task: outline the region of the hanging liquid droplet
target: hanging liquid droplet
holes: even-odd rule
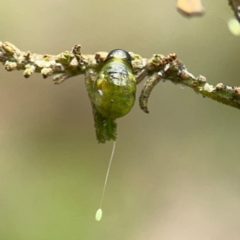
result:
[[[95,217],[96,221],[100,221],[102,217],[103,212],[102,211],[102,205],[103,201],[106,188],[108,178],[110,170],[110,169],[112,162],[115,151],[116,143],[116,141],[114,141],[113,144],[113,146],[111,155],[107,171],[105,179],[104,186],[103,190],[100,204],[100,208],[97,211]]]
[[[102,213],[103,213],[101,208],[97,210],[95,217],[96,221],[100,221],[102,217]]]

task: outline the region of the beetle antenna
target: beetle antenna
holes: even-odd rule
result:
[[[116,141],[114,141],[113,144],[112,151],[108,167],[105,179],[104,186],[101,199],[100,206],[96,213],[95,218],[98,221],[100,221],[102,217],[102,205],[103,201],[106,188],[108,178],[110,169],[112,162],[116,146]]]

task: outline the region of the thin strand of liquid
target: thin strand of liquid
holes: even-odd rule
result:
[[[114,141],[113,144],[112,152],[111,155],[107,171],[105,179],[104,186],[101,199],[100,206],[96,213],[95,217],[96,221],[100,221],[102,217],[103,212],[102,211],[102,206],[105,192],[108,178],[110,170],[110,169],[112,162],[116,146],[116,141]]]

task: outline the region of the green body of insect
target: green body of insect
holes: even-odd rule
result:
[[[135,101],[136,85],[136,81],[132,71],[131,58],[128,52],[123,50],[117,49],[110,52],[104,62],[103,66],[98,75],[93,87],[93,98],[92,100],[97,110],[103,117],[107,118],[114,119],[122,117],[127,114],[131,110],[133,106]]]
[[[136,87],[136,80],[132,70],[131,57],[125,50],[115,49],[108,54],[100,70],[92,68],[88,69],[85,80],[85,82],[92,107],[94,119],[96,134],[98,142],[104,143],[105,141],[116,140],[117,134],[117,128],[116,119],[122,117],[128,113],[129,113],[133,106],[135,101]]]

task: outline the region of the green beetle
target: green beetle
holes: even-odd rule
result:
[[[87,73],[85,78],[85,82],[90,100],[92,105],[97,141],[103,143],[110,140],[116,140],[117,134],[117,128],[116,119],[122,117],[128,113],[129,113],[133,106],[135,101],[136,89],[136,80],[132,69],[131,60],[132,60],[130,55],[127,51],[120,49],[115,49],[109,53],[102,64],[101,69],[97,69],[91,68],[87,69]]]
[[[135,101],[136,89],[136,81],[132,71],[131,57],[127,51],[120,49],[115,49],[110,52],[107,56],[99,73],[93,87],[93,98],[92,100],[95,105],[98,112],[104,117],[112,119],[116,119],[122,117],[128,113],[129,113],[133,106]]]

